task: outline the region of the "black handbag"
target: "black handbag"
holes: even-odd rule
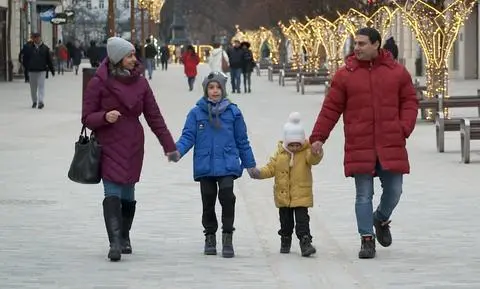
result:
[[[75,144],[75,153],[68,172],[68,177],[71,181],[82,184],[98,184],[101,179],[100,165],[101,155],[101,146],[95,137],[93,132],[90,133],[90,138],[88,135],[87,137],[86,126],[83,126],[78,140]]]

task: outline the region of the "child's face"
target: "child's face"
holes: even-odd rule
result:
[[[222,90],[220,84],[214,81],[213,81],[208,84],[207,89],[208,98],[214,101],[219,101],[222,97]]]
[[[301,143],[297,143],[293,142],[295,143],[289,143],[287,146],[288,150],[289,150],[294,153],[299,151],[302,147],[302,144]]]

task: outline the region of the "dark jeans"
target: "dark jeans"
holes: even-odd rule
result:
[[[29,73],[28,69],[24,66],[23,65],[23,69],[25,82],[29,82]]]
[[[200,180],[200,186],[203,206],[202,223],[204,227],[204,231],[205,235],[211,234],[215,234],[218,228],[218,224],[215,209],[217,194],[222,208],[222,229],[223,233],[231,233],[235,230],[234,226],[235,210],[235,206],[236,198],[233,192],[234,180],[232,176],[226,176],[224,177],[205,177]]]
[[[194,87],[195,77],[188,77],[188,80],[187,80],[189,87],[190,91],[192,91]]]
[[[242,69],[240,68],[231,68],[230,74],[231,78],[232,91],[240,93],[241,89],[240,84],[241,86],[241,79]]]
[[[295,227],[296,234],[299,239],[306,235],[311,237],[310,232],[309,224],[310,218],[308,214],[308,207],[297,207],[291,208],[287,207],[279,208],[280,223],[281,227],[278,233],[281,236],[291,236]]]
[[[384,170],[378,160],[374,170],[380,179],[383,192],[378,206],[375,212],[373,212],[373,205],[372,201],[374,193],[374,177],[370,174],[360,174],[354,175],[356,190],[356,197],[355,208],[358,231],[360,235],[374,235],[373,226],[374,218],[381,221],[388,221],[392,213],[399,201],[402,193],[403,179],[403,175],[400,173],[396,173]]]
[[[244,88],[245,92],[250,91],[251,89],[251,74],[253,73],[249,72],[245,72],[244,74],[243,72]]]
[[[166,61],[162,60],[161,62],[162,70],[168,70],[168,61]]]

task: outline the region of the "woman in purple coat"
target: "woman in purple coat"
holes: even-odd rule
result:
[[[144,132],[138,116],[143,113],[148,124],[168,156],[176,156],[176,147],[171,135],[165,123],[148,82],[141,74],[143,70],[137,62],[135,55],[135,47],[129,42],[121,38],[113,37],[108,39],[107,46],[107,52],[108,56],[99,67],[95,75],[89,83],[83,97],[82,123],[95,132],[96,137],[102,146],[101,171],[105,197],[103,201],[103,212],[110,245],[108,257],[111,261],[117,261],[121,259],[121,253],[130,254],[132,250],[129,235],[135,211],[135,184],[139,181],[144,155]]]

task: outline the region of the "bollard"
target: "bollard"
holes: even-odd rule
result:
[[[83,68],[82,71],[82,98],[85,91],[89,81],[92,79],[96,72],[96,68]]]

